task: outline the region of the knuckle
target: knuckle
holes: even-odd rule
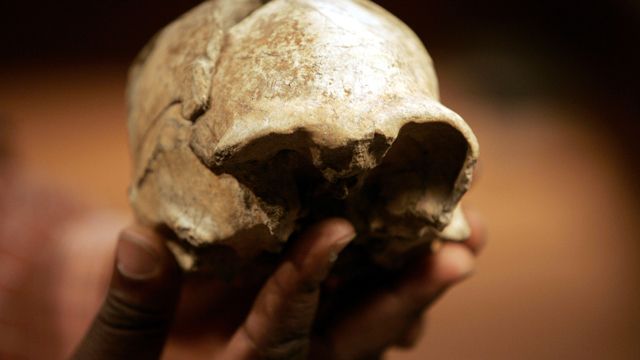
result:
[[[294,360],[301,359],[306,359],[310,343],[309,338],[309,333],[305,331],[289,331],[276,333],[272,338],[265,342],[260,342],[257,339],[246,326],[242,326],[242,330],[246,338],[259,356],[259,358],[267,360],[272,359],[290,359]]]
[[[122,330],[145,331],[165,328],[170,321],[170,317],[164,311],[146,306],[136,304],[120,294],[112,291],[108,295],[102,308],[97,317],[97,321],[102,324],[105,328],[109,328],[117,331]]]
[[[309,346],[309,342],[308,338],[293,338],[273,345],[268,348],[265,353],[265,359],[306,359],[307,354]]]

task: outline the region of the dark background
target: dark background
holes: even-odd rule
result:
[[[406,22],[424,41],[433,57],[442,61],[464,58],[470,75],[483,84],[481,91],[515,101],[532,96],[563,97],[566,101],[589,105],[596,111],[603,113],[613,135],[619,138],[625,155],[633,157],[640,152],[640,142],[634,139],[640,132],[640,97],[637,90],[640,78],[640,2],[632,0],[580,1],[557,0],[489,1],[403,1],[381,0],[375,1]],[[63,0],[59,1],[19,1],[3,2],[0,63],[27,63],[45,66],[58,62],[115,62],[126,64],[156,31],[176,17],[200,2],[195,0],[181,1],[157,0],[122,1],[95,1]],[[637,170],[640,162],[632,161]]]
[[[481,147],[480,170],[464,203],[479,210],[488,223],[490,244],[479,260],[477,276],[452,292],[430,312],[427,331],[414,353],[393,352],[393,359],[640,359],[640,203],[640,91],[640,2],[629,0],[588,1],[548,0],[494,1],[384,1],[377,2],[408,24],[419,35],[433,57],[440,80],[443,102],[464,117],[478,137]],[[124,93],[128,63],[155,32],[200,1],[92,1],[64,0],[60,1],[3,1],[0,7],[0,153],[4,152],[41,181],[69,190],[94,206],[114,209],[130,218],[126,195],[129,174]]]

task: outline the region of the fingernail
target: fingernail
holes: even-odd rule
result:
[[[347,235],[346,235],[335,242],[333,246],[329,255],[329,261],[330,263],[334,263],[337,259],[339,254],[357,235],[356,233],[351,233]]]
[[[339,253],[356,237],[356,233],[351,233],[344,236],[335,242],[332,246],[330,251],[328,255],[328,260],[324,266],[319,268],[317,275],[321,282],[328,276],[333,265],[337,261]]]
[[[154,250],[147,246],[143,245],[144,241],[140,235],[130,231],[125,230],[121,235],[117,250],[116,258],[118,271],[125,277],[136,280],[145,280],[154,277],[160,271],[160,265],[159,256]]]
[[[436,238],[431,241],[430,246],[431,253],[435,254],[436,253],[441,249],[443,245],[442,241]]]

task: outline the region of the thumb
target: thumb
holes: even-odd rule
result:
[[[181,274],[173,256],[166,247],[162,238],[150,230],[139,227],[131,227],[124,230],[120,235],[117,246],[115,266],[107,296],[91,327],[77,349],[72,359],[157,359],[161,353],[173,316],[180,292]]]

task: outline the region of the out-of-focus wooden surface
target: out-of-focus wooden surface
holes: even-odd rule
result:
[[[515,105],[471,95],[455,69],[446,69],[440,73],[444,103],[465,117],[478,135],[481,146],[481,169],[477,182],[464,201],[485,215],[491,241],[479,261],[476,276],[450,293],[429,312],[427,329],[417,348],[411,351],[392,351],[391,359],[640,359],[640,295],[638,202],[626,188],[633,182],[628,177],[615,140],[601,135],[607,119],[584,120],[595,115],[578,107],[566,107],[562,102],[532,101]],[[0,119],[10,124],[7,131],[16,156],[28,172],[75,193],[89,203],[128,212],[126,197],[129,169],[125,121],[124,90],[125,68],[105,66],[80,66],[49,69],[4,69],[0,86]],[[602,127],[587,124],[600,123]]]

